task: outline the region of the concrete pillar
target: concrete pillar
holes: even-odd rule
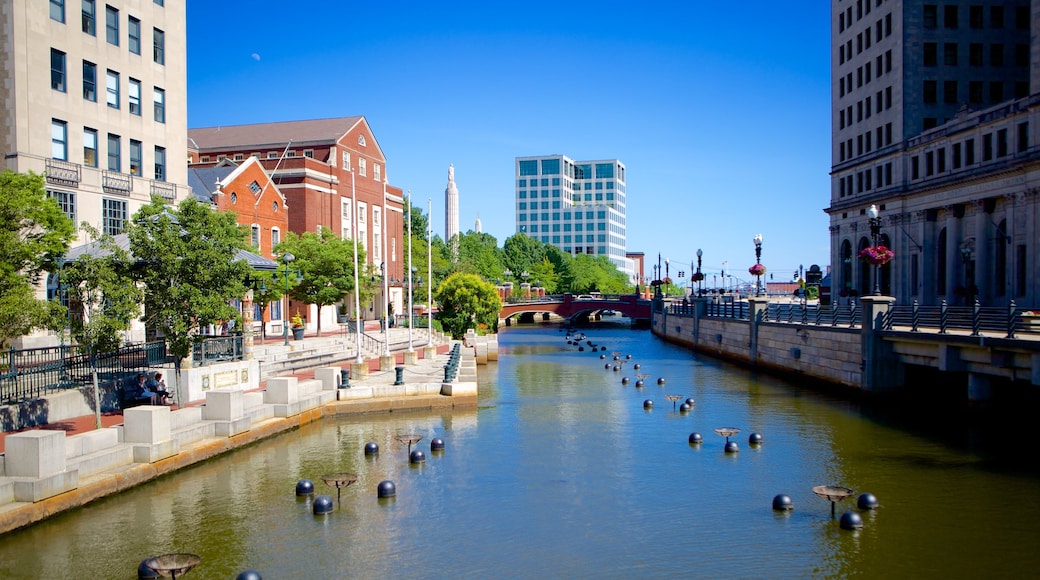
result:
[[[894,389],[902,383],[902,369],[889,343],[881,339],[882,319],[897,299],[887,296],[863,296],[861,300],[863,317],[862,321],[861,342],[862,369],[861,388],[865,391],[878,391]]]
[[[749,359],[750,364],[757,365],[758,353],[758,327],[768,308],[769,301],[767,297],[749,297],[750,312],[749,315],[750,323],[749,334],[750,338]]]
[[[418,352],[414,350],[410,350],[404,352],[404,365],[416,365],[418,362]]]
[[[967,394],[969,402],[984,402],[989,401],[992,397],[992,379],[991,377],[975,373],[968,373],[968,390]]]
[[[956,218],[954,208],[950,207],[947,209],[946,230],[946,248],[945,255],[938,258],[945,260],[946,268],[945,282],[946,286],[944,296],[948,303],[954,304],[954,289],[960,284],[959,280],[963,269],[959,249],[959,245],[961,241],[960,219]]]
[[[978,288],[978,298],[981,305],[990,305],[990,300],[994,294],[992,289],[994,282],[990,262],[992,253],[995,245],[990,228],[991,216],[985,212],[982,201],[975,204],[975,260],[974,283]]]
[[[267,380],[267,388],[264,394],[264,403],[271,404],[289,404],[298,402],[298,381],[296,377],[276,377]]]
[[[206,392],[206,403],[202,411],[203,420],[235,421],[244,416],[244,395],[242,389],[217,389]]]
[[[58,430],[31,430],[25,432],[10,434],[5,441],[5,463],[6,477],[16,477],[46,478],[66,471],[66,453],[65,432]]]
[[[339,382],[340,374],[340,367],[329,366],[331,367],[322,367],[315,369],[314,378],[321,381],[323,390],[335,390]]]
[[[364,379],[368,377],[369,371],[368,363],[364,361],[360,363],[355,362],[350,364],[350,376],[352,381]]]
[[[392,356],[381,355],[379,358],[379,370],[383,372],[390,371],[394,369],[395,363],[394,357]]]
[[[173,456],[179,452],[179,443],[171,438],[171,419],[169,407],[148,405],[124,410],[123,442],[133,444],[133,458],[136,463],[150,463]]]
[[[708,298],[701,296],[694,299],[691,305],[693,316],[693,340],[695,345],[699,345],[699,323],[701,319],[705,317],[707,309]]]

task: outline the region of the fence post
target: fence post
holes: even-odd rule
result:
[[[949,316],[948,309],[948,305],[945,299],[942,299],[940,307],[940,328],[939,333],[944,335],[947,331],[948,317]]]
[[[850,299],[849,306],[850,320],[849,327],[854,328],[856,324],[856,316],[857,310],[855,306],[855,299]]]
[[[978,299],[975,299],[973,307],[972,328],[972,332],[971,336],[979,336],[980,332],[980,303]]]
[[[919,332],[920,312],[920,305],[917,299],[914,298],[912,308],[912,332]]]
[[[1016,304],[1014,300],[1011,300],[1009,304],[1007,324],[1007,338],[1015,338],[1016,307]]]

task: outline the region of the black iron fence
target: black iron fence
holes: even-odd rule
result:
[[[76,346],[62,346],[30,349],[11,349],[0,356],[0,406],[39,398],[55,392],[85,386],[91,383],[92,364],[89,356]],[[103,384],[117,382],[151,367],[167,363],[166,346],[164,342],[152,342],[126,345],[114,352],[98,355],[96,359],[99,381]]]
[[[244,359],[244,345],[243,336],[239,335],[206,337],[193,344],[192,359],[193,364],[197,366],[204,366],[210,364]]]
[[[970,306],[950,306],[944,302],[938,306],[921,306],[915,302],[911,305],[893,305],[882,319],[881,330],[902,330],[936,332],[943,334],[953,331],[966,332],[975,337],[984,333],[1001,335],[1008,338],[1025,337],[1040,337],[1040,312],[1018,309],[1013,301],[1008,307],[983,307],[977,302]],[[827,305],[796,303],[770,303],[763,312],[761,322],[771,322],[855,328],[862,326],[862,306],[851,300],[847,305]],[[745,302],[719,303],[709,302],[706,306],[705,317],[749,320],[750,306]],[[668,314],[684,317],[693,317],[695,304],[673,304],[668,306]]]

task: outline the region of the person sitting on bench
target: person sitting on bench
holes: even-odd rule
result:
[[[148,384],[150,390],[154,392],[159,405],[160,404],[167,404],[166,399],[172,399],[172,394],[168,391],[165,380],[161,372],[156,372],[153,379]]]
[[[150,387],[145,374],[142,373],[137,375],[136,392],[136,398],[149,398],[152,405],[156,405],[160,403],[161,397]]]

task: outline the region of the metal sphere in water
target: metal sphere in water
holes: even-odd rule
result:
[[[377,455],[379,452],[379,446],[374,442],[367,442],[364,448],[364,455]]]
[[[774,497],[772,501],[772,509],[778,511],[790,511],[794,509],[794,504],[792,498],[785,494],[779,494]]]
[[[724,453],[739,453],[739,446],[735,441],[730,441],[725,444]]]
[[[412,450],[409,456],[409,461],[413,464],[424,463],[426,460],[425,454],[420,450]]]
[[[748,441],[750,445],[761,445],[763,441],[763,438],[761,434],[756,432],[752,432],[749,436]]]
[[[857,507],[862,510],[870,510],[877,509],[879,505],[878,499],[872,493],[864,493],[857,497]]]
[[[312,510],[314,515],[324,515],[332,512],[334,508],[333,500],[328,495],[319,495],[314,500]]]
[[[300,479],[296,485],[295,492],[297,496],[304,496],[313,494],[315,491],[314,485],[312,481],[308,479]]]
[[[693,432],[689,435],[688,440],[689,444],[693,445],[697,445],[701,444],[703,440],[701,434],[697,432]]]
[[[439,438],[433,438],[430,443],[431,451],[443,451],[445,448],[445,443],[443,439]]]
[[[396,496],[396,487],[393,482],[388,480],[384,480],[378,484],[377,491],[377,496],[380,498],[388,498]]]
[[[652,409],[654,405],[653,401],[649,399],[645,400],[644,399],[643,405],[644,409]]]
[[[839,524],[842,529],[849,530],[858,530],[863,528],[863,521],[860,515],[854,512],[844,512],[839,520]]]

